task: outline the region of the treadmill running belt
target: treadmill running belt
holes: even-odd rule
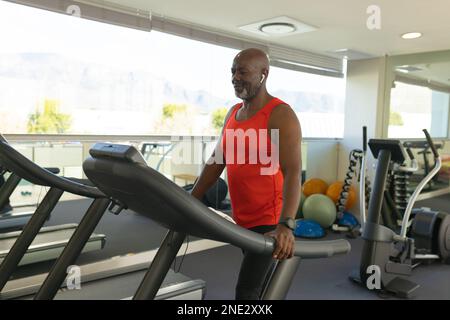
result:
[[[60,290],[54,299],[59,300],[112,300],[131,299],[135,293],[147,270],[141,270],[117,276],[94,281],[82,284],[80,290],[69,290],[66,288]],[[178,299],[189,300],[199,300],[204,298],[205,282],[202,280],[193,280],[179,273],[170,270],[157,294],[156,300]]]

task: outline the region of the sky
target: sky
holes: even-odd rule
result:
[[[121,69],[126,73],[137,71],[150,73],[190,91],[204,91],[215,97],[228,101],[237,101],[231,82],[231,64],[238,50],[205,43],[152,30],[151,32],[133,29],[89,20],[12,3],[0,0],[0,59],[3,54],[38,53],[56,54],[94,65],[102,65],[113,70]],[[288,92],[303,92],[333,95],[343,102],[345,94],[345,79],[327,77],[272,67],[267,82],[269,94],[279,91]],[[319,131],[327,136],[341,136],[343,131],[343,112],[337,116],[333,114],[323,115],[321,123],[327,126]],[[315,116],[302,114],[305,124],[305,133],[318,131]],[[19,81],[15,88],[11,79],[5,78],[12,93],[21,92],[22,97],[33,94],[32,90],[24,91],[24,83]],[[8,113],[8,123],[21,122],[23,126],[24,120],[15,119],[20,115],[14,113]],[[8,102],[8,92],[4,92],[0,98]],[[13,100],[17,103],[22,103],[16,94]],[[330,121],[322,120],[329,115]],[[309,124],[315,125],[307,131]]]
[[[231,63],[238,50],[207,44],[155,31],[147,32],[111,25],[6,2],[0,0],[0,53],[39,52],[59,53],[86,61],[127,69],[147,70],[155,74],[163,76],[192,90],[207,90],[219,97],[234,95],[231,84]],[[345,80],[330,78],[276,68],[272,68],[268,81],[268,89],[275,91],[279,89],[329,93],[345,96]],[[205,69],[210,75],[205,76]],[[194,76],[201,73],[203,76]]]

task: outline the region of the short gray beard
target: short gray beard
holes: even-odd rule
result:
[[[239,98],[243,100],[244,100],[248,99],[248,95],[249,96],[247,91],[248,90],[244,88],[242,92],[237,95],[238,97]]]
[[[241,93],[237,95],[237,97],[243,100],[250,100],[254,98],[256,96],[260,89],[262,85],[262,84],[254,90],[253,94],[250,94],[245,87]]]

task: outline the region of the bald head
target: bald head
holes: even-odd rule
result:
[[[263,51],[259,49],[254,48],[250,48],[244,50],[237,54],[236,58],[235,56],[235,61],[240,61],[238,62],[244,61],[254,68],[259,71],[268,70],[269,68],[269,59],[266,53]]]

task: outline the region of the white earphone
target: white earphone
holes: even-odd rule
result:
[[[262,84],[265,78],[265,76],[263,73],[260,83]]]

